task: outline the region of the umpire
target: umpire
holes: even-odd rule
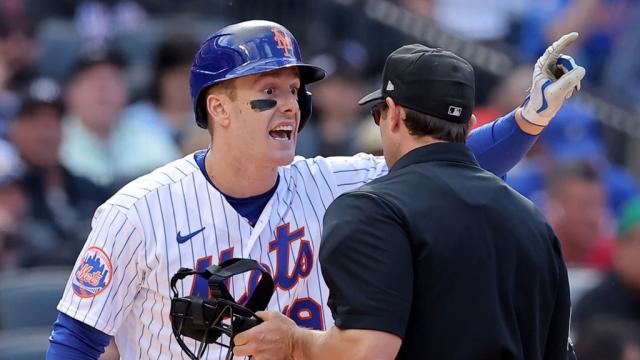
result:
[[[389,334],[387,347],[399,359],[563,359],[574,356],[568,341],[570,303],[567,273],[557,238],[535,206],[492,174],[481,169],[464,142],[474,122],[474,71],[467,61],[450,52],[418,45],[407,45],[388,56],[383,75],[382,88],[360,99],[360,105],[371,104],[373,117],[380,128],[385,158],[390,168],[388,175],[337,198],[326,211],[320,257],[322,272],[330,290],[329,303],[337,328],[376,331]]]

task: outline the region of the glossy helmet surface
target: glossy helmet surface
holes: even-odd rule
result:
[[[283,26],[274,22],[259,20],[253,20],[227,26],[216,32],[203,43],[195,57],[190,73],[190,90],[196,118],[196,122],[200,128],[207,128],[207,115],[202,98],[205,90],[215,84],[227,80],[249,75],[257,74],[283,68],[294,67],[299,68],[302,86],[299,97],[301,112],[300,130],[311,115],[311,103],[310,94],[304,86],[325,78],[325,71],[318,67],[304,63],[296,40],[290,32]]]

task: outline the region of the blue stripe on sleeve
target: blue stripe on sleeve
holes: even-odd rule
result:
[[[520,161],[533,145],[538,137],[526,133],[520,129],[515,120],[515,110],[507,115],[472,131],[467,141],[467,144],[474,154],[480,165],[485,169],[500,177],[502,177]]]
[[[82,360],[97,359],[103,353],[111,338],[112,337],[63,313],[59,313],[58,317],[53,326],[53,331],[50,337],[50,343],[46,358],[48,360]]]

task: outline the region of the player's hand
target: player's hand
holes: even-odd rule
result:
[[[538,59],[534,67],[533,80],[530,92],[522,106],[521,116],[528,122],[541,127],[547,126],[551,120],[559,110],[566,99],[570,97],[575,89],[580,90],[580,82],[585,75],[585,69],[577,65],[573,59],[569,56],[560,53],[577,39],[579,33],[573,32],[563,36],[546,49],[545,53]]]
[[[234,356],[252,356],[252,360],[270,360],[293,359],[293,348],[294,334],[297,329],[297,325],[290,319],[284,315],[278,312],[268,311],[262,311],[255,314],[264,321],[260,324],[250,329],[235,336],[234,341],[235,345],[233,349]]]

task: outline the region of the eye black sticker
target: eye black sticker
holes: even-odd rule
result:
[[[257,112],[261,112],[269,110],[273,108],[277,105],[277,101],[272,99],[260,99],[256,100],[253,100],[249,102],[250,105],[253,110]]]

